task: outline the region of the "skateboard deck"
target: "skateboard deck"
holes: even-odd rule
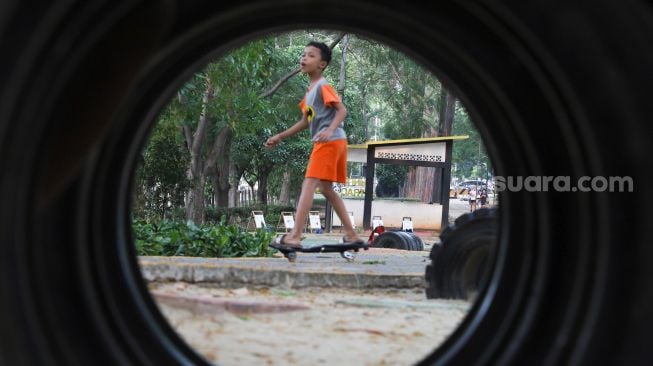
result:
[[[291,262],[295,261],[297,256],[297,252],[308,253],[314,253],[337,252],[350,263],[355,259],[355,253],[361,249],[368,250],[370,246],[366,243],[362,242],[358,242],[346,244],[320,244],[298,248],[287,246],[273,242],[269,244],[271,247],[277,249]]]

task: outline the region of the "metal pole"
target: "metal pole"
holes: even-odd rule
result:
[[[363,219],[363,226],[364,230],[370,229],[371,223],[371,212],[373,196],[374,185],[375,165],[375,146],[368,146],[367,153],[366,185],[365,194],[364,206]]]
[[[332,222],[333,208],[329,200],[326,200],[325,211],[325,232],[330,233],[332,232]]]

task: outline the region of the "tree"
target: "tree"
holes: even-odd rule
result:
[[[206,204],[221,207],[234,205],[238,181],[243,177],[258,188],[258,201],[265,204],[269,194],[276,196],[285,204],[289,204],[302,179],[311,144],[308,134],[286,141],[275,150],[262,149],[262,143],[269,136],[294,124],[301,117],[297,105],[308,84],[305,76],[297,74],[297,59],[309,40],[322,40],[333,47],[333,60],[324,75],[334,83],[348,110],[345,126],[350,143],[362,143],[374,136],[380,139],[410,138],[448,134],[451,129],[457,132],[472,126],[464,109],[457,106],[455,100],[432,74],[403,54],[386,46],[359,36],[326,30],[311,30],[285,33],[257,40],[224,54],[221,58],[207,65],[186,82],[160,116],[160,122],[166,121],[180,132],[176,141],[185,151],[183,155],[186,163],[184,183],[176,186],[188,188],[185,197],[187,219],[202,223]],[[481,166],[478,135],[468,133],[473,141],[454,150],[454,161],[465,160],[459,166],[470,171]],[[140,196],[146,202],[153,188],[143,186]],[[417,180],[434,179],[432,174],[429,178],[412,177]],[[393,174],[405,174],[408,170],[404,169]],[[405,187],[405,181],[392,183]],[[465,124],[456,130],[458,122]],[[381,121],[382,129],[374,122]],[[476,153],[472,159],[472,146]]]
[[[186,207],[187,219],[197,223],[204,222],[207,182],[210,179],[213,190],[213,200],[216,206],[225,207],[229,204],[229,192],[232,187],[231,140],[241,130],[247,131],[258,128],[256,117],[260,115],[262,110],[268,109],[267,103],[257,100],[255,92],[261,88],[263,76],[268,72],[263,65],[269,61],[269,41],[261,40],[234,51],[216,62],[211,63],[186,85],[187,98],[182,98],[180,93],[178,108],[186,118],[180,120],[190,158],[188,170],[188,178],[191,184],[186,197]],[[202,90],[199,107],[195,106],[199,95],[196,90]]]
[[[453,173],[458,177],[463,178],[476,178],[485,176],[486,174],[491,175],[492,167],[490,162],[481,137],[463,106],[458,104],[455,111],[453,131],[455,135],[468,135],[470,139],[458,141],[454,144],[452,161],[456,168]],[[480,171],[480,167],[484,168]]]
[[[286,82],[291,78],[296,75],[300,73],[300,68],[295,68],[294,70],[286,74],[277,81],[272,88],[261,94],[260,95],[261,98],[266,98],[271,96]],[[337,38],[330,43],[329,48],[332,49],[339,43],[342,38],[346,36],[347,33],[341,32]]]
[[[408,167],[405,166],[378,164],[376,171],[378,182],[376,189],[376,195],[379,197],[398,197],[399,195],[400,188],[405,181]]]
[[[453,131],[453,123],[455,111],[456,102],[456,98],[453,94],[443,87],[441,87],[441,90],[439,103],[438,136],[451,136]]]
[[[210,150],[206,151],[207,147],[205,143],[208,133],[209,125],[212,121],[209,110],[209,103],[213,100],[215,91],[212,80],[207,76],[205,76],[204,84],[205,88],[202,98],[201,112],[194,132],[191,124],[184,124],[183,129],[186,140],[187,147],[190,155],[190,163],[187,172],[190,183],[190,187],[187,194],[186,207],[186,219],[198,223],[204,223],[205,196],[206,180],[210,169],[215,165],[220,147],[216,138],[211,146]]]
[[[188,185],[184,175],[187,164],[188,156],[181,146],[177,127],[174,122],[168,119],[163,119],[155,125],[149,137],[146,147],[142,153],[141,163],[136,172],[136,185],[133,210],[135,216],[145,219],[165,220],[171,218],[175,207],[183,205],[184,192]]]

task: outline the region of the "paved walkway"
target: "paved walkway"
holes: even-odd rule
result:
[[[424,275],[426,266],[429,262],[428,256],[431,245],[438,240],[436,236],[421,233],[425,244],[425,251],[410,251],[390,249],[372,248],[366,251],[359,251],[354,262],[348,262],[341,257],[339,253],[298,253],[296,262],[292,263],[279,254],[269,258],[202,258],[180,257],[141,257],[140,262],[144,278],[149,281],[180,281],[192,283],[213,283],[222,287],[239,287],[245,285],[277,286],[289,288],[311,287],[384,288],[402,288],[425,287]],[[335,243],[340,234],[326,234],[320,235],[308,234],[303,245],[313,245],[319,243]]]

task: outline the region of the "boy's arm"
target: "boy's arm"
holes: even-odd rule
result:
[[[302,119],[289,128],[284,131],[277,134],[271,137],[266,141],[265,146],[269,148],[273,147],[280,143],[282,139],[292,136],[306,129],[309,125],[306,116],[303,116]]]
[[[313,141],[327,141],[344,120],[347,114],[346,108],[342,102],[339,102],[332,105],[336,110],[336,114],[333,120],[327,129],[319,133],[314,137]]]

